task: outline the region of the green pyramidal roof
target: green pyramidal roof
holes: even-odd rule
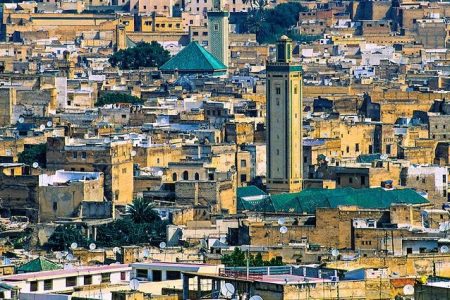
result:
[[[188,45],[163,65],[160,68],[161,71],[172,71],[170,72],[179,71],[198,72],[202,72],[209,71],[207,72],[222,71],[228,69],[220,60],[215,57],[200,45],[198,42],[194,41]]]
[[[38,272],[43,271],[57,270],[62,269],[61,266],[43,257],[39,257],[35,259],[24,264],[17,268],[17,272],[22,273]]]

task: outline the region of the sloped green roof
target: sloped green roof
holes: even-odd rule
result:
[[[163,65],[160,68],[161,71],[168,71],[172,72],[176,71],[187,72],[206,72],[223,71],[227,69],[227,68],[220,60],[215,57],[205,49],[198,42],[194,41],[181,50],[178,54],[173,57]]]
[[[261,202],[261,197],[267,197],[267,194],[256,186],[247,186],[245,187],[241,187],[237,188],[238,208],[240,211],[253,209],[254,206],[257,205]],[[247,198],[252,198],[250,197],[254,197],[257,199],[249,199]]]
[[[136,46],[136,43],[131,40],[127,35],[126,37],[126,44],[127,48],[132,48]]]
[[[360,155],[358,156],[356,161],[359,163],[371,163],[376,160],[379,160],[381,158],[381,154],[377,153],[378,154],[366,154]]]
[[[394,203],[417,204],[427,204],[429,201],[411,189],[393,190],[385,190],[381,188],[367,188],[361,189],[343,188],[337,189],[308,189],[297,193],[281,194],[273,195],[269,198],[251,202],[238,198],[238,202],[247,202],[238,205],[238,209],[243,209],[256,211],[277,212],[303,213],[314,214],[317,208],[335,208],[339,206],[356,206],[367,209],[384,209],[388,208]]]
[[[43,257],[39,257],[35,259],[24,264],[17,268],[17,272],[23,273],[38,272],[43,271],[58,270],[63,268],[59,265]]]

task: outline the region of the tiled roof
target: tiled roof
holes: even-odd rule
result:
[[[273,195],[268,199],[264,199],[257,201],[246,201],[238,197],[238,201],[247,203],[238,203],[238,207],[243,207],[248,210],[256,211],[302,213],[314,214],[317,208],[335,208],[339,206],[357,206],[364,209],[388,209],[393,203],[417,204],[427,204],[429,201],[411,189],[392,190],[385,190],[381,188],[367,188],[361,189],[343,188],[337,189],[308,189],[297,193],[281,194]]]
[[[190,44],[181,50],[178,54],[173,57],[162,66],[161,65],[160,70],[165,71],[181,71],[202,72],[207,71],[211,72],[216,71],[223,71],[227,69],[227,68],[220,60],[215,57],[205,49],[197,42],[191,42]]]
[[[39,257],[17,268],[18,273],[19,272],[25,273],[36,272],[44,271],[57,270],[62,269],[61,266],[43,257]]]

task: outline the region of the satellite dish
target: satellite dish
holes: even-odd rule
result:
[[[135,291],[139,289],[139,280],[135,278],[133,279],[131,279],[129,284],[130,288],[130,289]]]
[[[89,246],[90,251],[91,250],[95,250],[96,248],[96,244],[95,243],[91,243]]]
[[[71,254],[69,254],[66,256],[66,260],[72,261],[74,258],[75,257]]]
[[[255,295],[251,297],[250,296],[249,300],[263,300],[263,298],[262,297],[258,295]]]
[[[146,258],[149,257],[150,253],[148,249],[144,249],[143,251],[143,255],[145,259]]]
[[[134,150],[131,151],[131,155],[132,157],[136,156],[136,151]]]
[[[113,249],[113,253],[117,253],[116,254],[121,252],[119,247],[114,247]]]
[[[226,283],[221,286],[221,294],[225,297],[229,298],[233,296],[235,292],[235,287],[230,283]]]
[[[52,121],[49,121],[46,123],[47,127],[52,127],[53,124]]]
[[[161,249],[165,249],[166,247],[167,246],[165,242],[161,242],[159,245],[160,250]]]
[[[63,256],[61,252],[57,252],[55,255],[57,259],[61,259]]]
[[[67,264],[64,264],[64,270],[69,270],[73,269],[73,265],[69,263],[65,263]]]
[[[45,125],[43,124],[41,124],[39,128],[40,128],[41,131],[45,130]]]
[[[5,257],[3,260],[3,265],[10,265],[11,264],[11,260],[9,258]]]
[[[381,156],[380,154],[380,159],[385,160],[389,157],[388,156],[387,154],[382,154]]]
[[[279,218],[278,221],[279,226],[280,225],[284,225],[285,223],[285,219],[283,218]]]
[[[403,287],[403,291],[404,295],[413,295],[414,293],[414,286],[410,285],[406,285]]]
[[[37,169],[39,167],[39,163],[37,162],[33,162],[32,167],[32,168]]]
[[[23,117],[19,117],[19,120],[18,118],[19,123],[22,123],[20,124],[24,123],[25,119]]]
[[[73,251],[74,250],[77,249],[78,245],[77,243],[73,242],[70,247]]]
[[[440,252],[443,253],[448,253],[449,251],[449,247],[445,245],[444,245],[440,247]]]
[[[226,236],[221,236],[219,240],[221,243],[226,243]]]
[[[280,230],[280,233],[284,234],[288,232],[288,228],[285,226],[281,226],[279,230]]]
[[[335,257],[339,256],[339,250],[335,249],[334,248],[331,252],[332,256]]]

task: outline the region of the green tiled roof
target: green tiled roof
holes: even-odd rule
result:
[[[262,197],[267,197],[267,194],[256,186],[248,186],[246,187],[241,187],[237,188],[238,210],[242,211],[245,210],[249,210],[253,209],[253,207],[261,202],[260,196],[264,196]],[[254,200],[244,199],[250,197],[254,197],[258,198]]]
[[[57,270],[62,269],[61,266],[43,257],[39,257],[35,259],[24,264],[17,268],[17,272],[22,273],[38,272],[43,271]]]
[[[418,204],[427,204],[429,201],[411,189],[393,190],[385,190],[381,188],[366,188],[362,189],[344,188],[338,189],[308,189],[297,193],[281,194],[273,195],[268,199],[262,199],[258,201],[246,201],[238,197],[238,201],[243,203],[238,203],[238,208],[243,209],[256,211],[277,212],[305,213],[314,214],[317,208],[335,208],[339,206],[356,206],[367,209],[385,209],[390,207],[393,203]]]
[[[227,69],[227,68],[220,60],[215,57],[205,49],[197,42],[192,42],[181,50],[178,54],[173,57],[163,65],[160,68],[161,71],[168,71],[173,72],[177,71],[186,72],[206,72],[223,71]]]
[[[379,160],[381,158],[381,154],[377,153],[379,154],[369,154],[359,155],[357,158],[357,162],[362,163],[371,163],[376,160]]]

